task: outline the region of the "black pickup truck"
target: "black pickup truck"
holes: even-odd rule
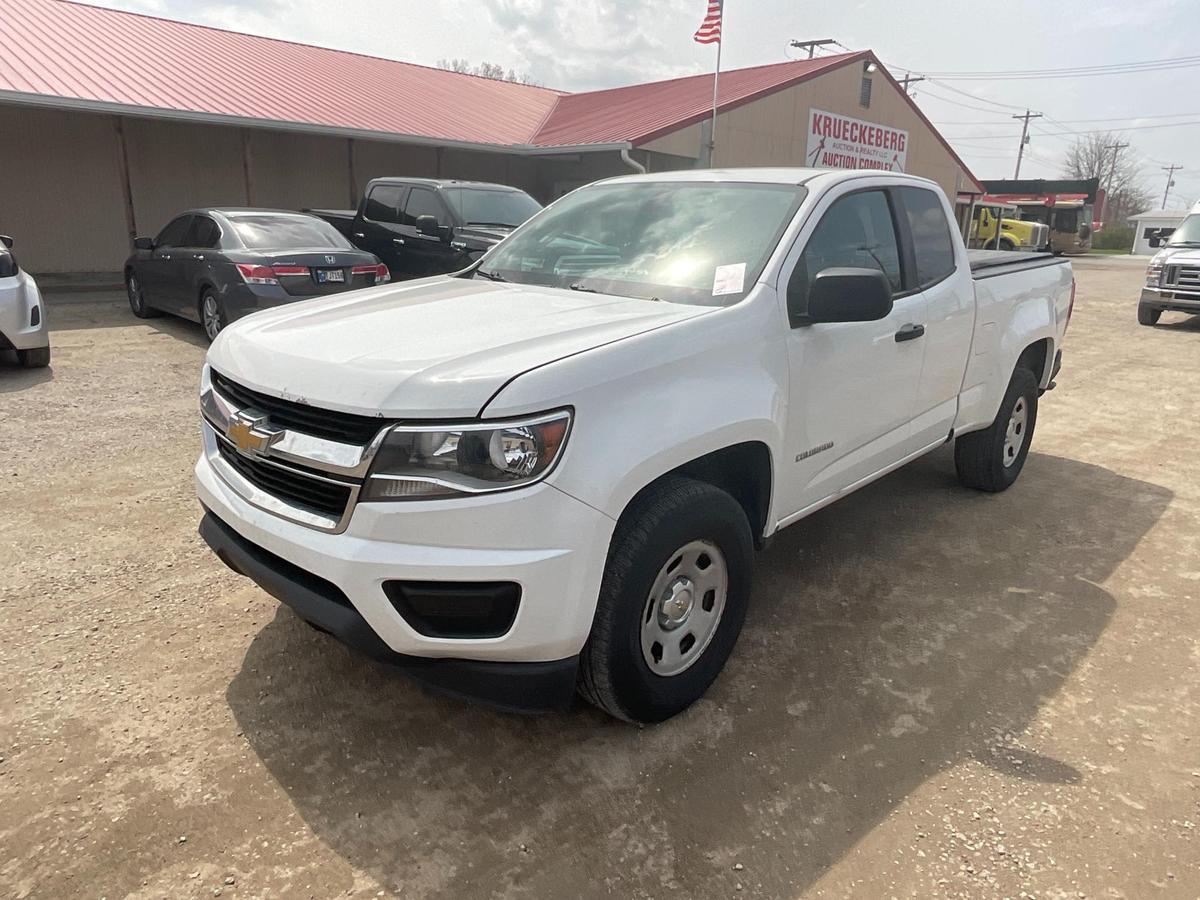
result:
[[[328,221],[357,247],[376,255],[388,266],[393,278],[411,278],[453,272],[466,267],[542,208],[540,204],[522,190],[498,184],[452,180],[386,177],[370,180],[357,210],[308,209],[304,211]]]

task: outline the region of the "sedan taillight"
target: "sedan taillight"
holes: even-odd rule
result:
[[[380,263],[376,265],[353,266],[352,271],[352,275],[369,274],[374,274],[376,284],[384,283],[390,281],[390,272],[385,264]]]
[[[278,276],[309,276],[310,272],[308,266],[282,265],[270,266],[246,264],[235,264],[244,282],[250,284],[279,285]]]

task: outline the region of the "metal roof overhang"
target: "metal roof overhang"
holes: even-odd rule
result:
[[[535,157],[569,155],[592,152],[610,152],[633,149],[633,144],[628,141],[575,145],[547,146],[526,144],[508,145],[472,142],[398,133],[301,122],[229,115],[190,110],[160,108],[68,97],[0,90],[0,103],[60,110],[108,114],[200,124],[233,126],[426,146]]]

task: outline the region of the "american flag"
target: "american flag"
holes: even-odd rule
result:
[[[721,32],[723,0],[709,0],[707,13],[701,25],[694,35],[694,40],[698,43],[704,44],[721,43]]]

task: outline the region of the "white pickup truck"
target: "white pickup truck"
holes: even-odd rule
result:
[[[750,601],[754,551],[777,530],[951,440],[959,477],[971,488],[997,492],[1012,485],[1027,458],[1042,393],[1052,385],[1075,295],[1070,264],[1053,256],[965,250],[946,199],[933,182],[905,175],[802,169],[678,171],[613,179],[577,190],[536,215],[474,266],[460,273],[368,289],[254,314],[228,327],[212,345],[202,376],[203,451],[194,472],[204,513],[200,532],[217,554],[319,629],[445,690],[525,711],[566,706],[575,691],[617,717],[640,722],[664,720],[702,696],[733,650]]]

